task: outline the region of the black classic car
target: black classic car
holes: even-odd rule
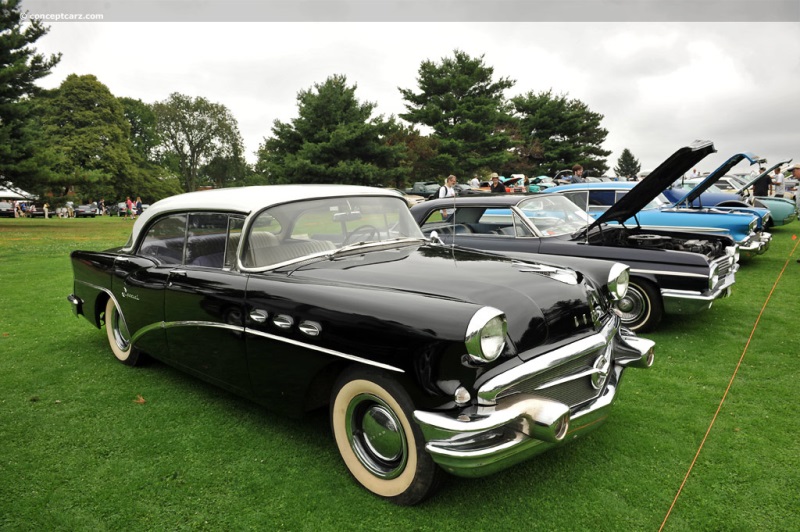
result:
[[[581,271],[543,261],[515,261],[503,256],[430,244],[411,216],[404,200],[389,190],[344,186],[286,185],[227,189],[183,194],[157,202],[136,220],[129,243],[117,250],[72,252],[74,291],[68,298],[75,314],[106,330],[111,351],[123,364],[136,365],[150,356],[284,413],[295,414],[328,405],[334,438],[349,473],[368,490],[399,504],[416,504],[433,490],[442,470],[466,477],[491,474],[593,429],[607,416],[626,366],[650,367],[654,344],[623,327],[610,302],[625,295],[629,268],[616,262],[583,261]]]
[[[664,313],[695,313],[709,308],[714,300],[729,295],[738,267],[738,248],[729,236],[630,226],[622,224],[652,198],[637,194],[638,186],[595,220],[562,194],[500,195],[476,197],[461,197],[427,201],[411,208],[412,214],[427,236],[434,237],[445,244],[509,254],[532,260],[543,259],[545,255],[557,255],[547,259],[564,263],[564,257],[581,257],[619,261],[631,266],[630,286],[625,297],[616,302],[624,324],[634,331],[650,330],[659,323]],[[677,152],[674,156],[691,158],[692,152]],[[443,221],[440,212],[446,208],[448,215]],[[619,224],[605,224],[606,220],[616,220]],[[663,164],[674,162],[672,157]]]

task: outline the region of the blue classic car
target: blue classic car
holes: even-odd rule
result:
[[[773,171],[783,165],[789,163],[793,159],[787,159],[774,164],[754,177],[745,177],[723,175],[701,195],[700,200],[707,202],[719,201],[714,207],[720,208],[747,205],[769,210],[770,216],[766,224],[767,227],[785,225],[798,218],[798,205],[790,199],[770,196],[752,196],[752,190],[756,182],[763,177],[772,175]],[[695,180],[687,180],[682,182],[683,187],[691,190],[699,181]]]
[[[292,415],[327,406],[333,435],[345,469],[366,489],[397,504],[417,504],[435,489],[442,471],[471,478],[499,471],[595,429],[608,417],[625,367],[650,367],[655,343],[638,337],[624,326],[611,304],[626,296],[630,268],[617,262],[583,261],[579,271],[538,256],[516,261],[504,256],[434,245],[424,237],[403,199],[391,190],[338,185],[286,185],[224,189],[183,194],[159,201],[137,218],[127,245],[104,251],[73,251],[74,286],[69,298],[74,313],[106,332],[110,351],[123,364],[135,366],[149,356],[276,410]]]
[[[688,207],[669,202],[662,191],[705,156],[715,151],[712,142],[698,141],[677,151],[640,182],[595,182],[559,186],[548,189],[545,193],[562,193],[595,218],[601,217],[611,206],[617,204],[635,187],[638,204],[646,204],[641,210],[630,210],[631,218],[621,220],[606,220],[610,223],[620,223],[652,229],[680,230],[717,235],[729,235],[737,242],[741,255],[748,257],[763,253],[768,249],[771,241],[771,234],[758,230],[759,216],[750,212],[737,212],[736,208],[720,209]]]
[[[760,157],[748,152],[742,152],[732,156],[716,169],[703,178],[691,181],[680,179],[664,190],[665,197],[679,207],[689,209],[700,209],[712,207],[729,212],[749,212],[759,216],[759,221],[758,229],[762,229],[771,225],[771,215],[766,207],[755,206],[743,201],[743,198],[734,196],[714,187],[715,183],[743,160],[749,161],[751,165],[760,161]]]

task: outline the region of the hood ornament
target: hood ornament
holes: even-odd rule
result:
[[[572,270],[539,264],[535,264],[517,260],[513,260],[512,265],[518,268],[522,272],[528,272],[535,273],[549,277],[565,284],[574,285],[578,285],[578,276],[576,272]]]

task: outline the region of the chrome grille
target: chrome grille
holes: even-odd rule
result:
[[[571,375],[576,375],[592,369],[594,363],[605,348],[601,348],[534,375],[529,378],[510,387],[499,394],[499,398],[519,393],[532,394],[552,399],[563,403],[572,408],[598,397],[601,391],[594,388],[591,384],[591,376],[584,376],[548,387],[543,387],[552,382],[567,378]]]
[[[733,264],[733,258],[727,256],[716,260],[711,263],[712,267],[716,264],[718,267],[718,274],[721,279],[729,274]]]

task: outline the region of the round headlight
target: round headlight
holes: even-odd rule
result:
[[[465,344],[469,355],[472,360],[478,362],[489,362],[495,360],[502,352],[505,346],[505,341],[507,330],[507,322],[505,314],[496,308],[488,307],[483,307],[475,313],[469,323],[465,337]]]
[[[624,298],[628,289],[630,276],[629,273],[629,266],[619,263],[614,263],[609,271],[608,282],[608,286],[612,299],[619,301]]]

